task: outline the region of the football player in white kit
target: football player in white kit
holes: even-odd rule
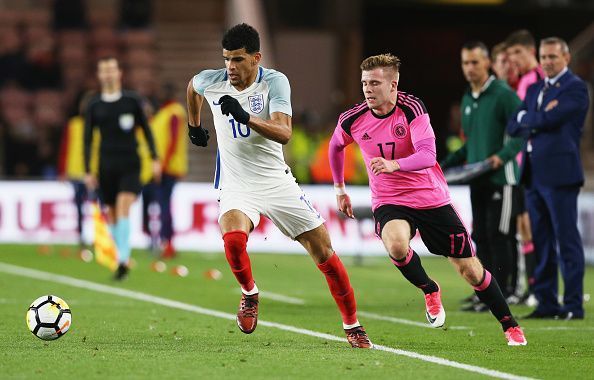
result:
[[[246,248],[249,234],[258,225],[261,215],[265,215],[286,235],[303,245],[326,278],[331,293],[339,308],[349,343],[354,347],[371,349],[372,343],[357,319],[355,297],[345,268],[333,249],[322,217],[313,207],[297,184],[283,158],[282,145],[288,142],[292,134],[290,92],[290,85],[285,75],[275,70],[263,68],[259,64],[261,59],[259,35],[254,28],[246,24],[239,24],[228,30],[222,40],[225,68],[217,70],[204,70],[190,80],[187,91],[190,139],[194,145],[206,146],[210,134],[200,124],[201,108],[205,100],[211,108],[218,144],[215,185],[220,191],[220,204],[219,223],[224,243],[226,258],[241,288],[242,295],[237,316],[237,324],[242,332],[249,334],[256,329],[258,310],[258,289],[252,275],[250,260]]]

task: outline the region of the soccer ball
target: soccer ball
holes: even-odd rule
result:
[[[30,306],[26,315],[26,320],[28,328],[34,335],[43,340],[54,340],[65,334],[69,329],[71,325],[72,319],[70,308],[64,300],[56,296],[51,295],[48,295],[37,298]]]

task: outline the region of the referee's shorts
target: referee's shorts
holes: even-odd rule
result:
[[[140,177],[140,161],[128,159],[116,160],[105,160],[102,158],[99,170],[99,185],[100,195],[103,202],[108,205],[115,205],[118,193],[123,192],[130,192],[135,194],[139,194],[142,188]]]

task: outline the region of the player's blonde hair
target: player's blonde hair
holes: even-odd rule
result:
[[[362,61],[360,68],[363,71],[369,71],[378,68],[389,68],[393,70],[397,77],[399,73],[399,69],[401,62],[399,58],[389,53],[371,56]]]

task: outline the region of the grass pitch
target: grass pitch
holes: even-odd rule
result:
[[[249,378],[268,379],[291,378],[325,379],[350,377],[379,379],[458,378],[481,378],[487,375],[379,350],[354,350],[346,343],[260,325],[252,335],[241,334],[232,318],[239,301],[237,286],[222,253],[182,253],[163,274],[151,270],[152,257],[142,250],[134,253],[137,265],[126,282],[114,283],[106,269],[80,260],[73,247],[0,246],[0,348],[0,358],[2,378],[210,378]],[[582,321],[520,321],[529,342],[526,347],[508,347],[499,325],[489,313],[459,313],[459,300],[472,291],[456,274],[444,258],[421,257],[430,276],[440,282],[447,319],[445,329],[429,329],[417,323],[425,323],[422,293],[405,281],[398,271],[385,258],[366,258],[362,266],[354,266],[352,258],[344,257],[361,311],[359,318],[375,344],[506,373],[511,376],[550,379],[591,378],[594,367],[594,305],[586,302],[586,319]],[[260,320],[343,337],[339,315],[322,275],[307,256],[251,254],[254,274],[261,292]],[[43,294],[55,294],[65,299],[72,309],[73,325],[69,332],[57,341],[45,342],[34,337],[27,329],[24,318],[29,303]],[[54,281],[50,278],[32,278],[2,270],[1,262],[113,287],[116,291],[127,290],[227,314],[217,317],[114,294]],[[585,293],[594,294],[594,268],[589,267],[586,274]],[[170,269],[180,263],[190,268],[188,277],[172,276]],[[203,274],[211,269],[219,269],[224,275],[217,281]],[[527,307],[511,307],[516,316],[530,312]]]

